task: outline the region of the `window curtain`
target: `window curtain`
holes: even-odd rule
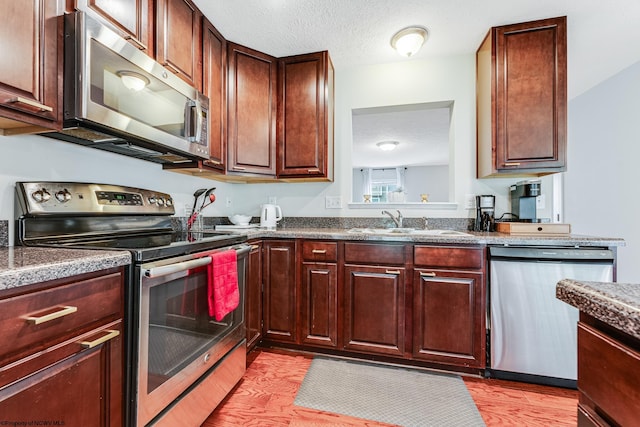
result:
[[[362,194],[365,195],[371,195],[372,193],[372,169],[370,168],[363,168],[362,170],[361,168],[362,176]]]
[[[398,188],[399,191],[406,192],[405,184],[406,180],[405,175],[406,171],[406,167],[397,167],[396,170],[396,180]]]

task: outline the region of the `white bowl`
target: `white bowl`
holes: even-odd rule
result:
[[[249,215],[235,214],[227,218],[235,225],[248,225],[252,217]]]

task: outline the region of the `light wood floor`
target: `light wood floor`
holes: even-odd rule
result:
[[[249,366],[245,375],[238,385],[205,422],[202,427],[258,426],[263,427],[289,426],[296,427],[364,426],[371,427],[391,426],[387,424],[294,406],[293,403],[298,389],[311,362],[311,356],[274,350],[256,350],[248,355]],[[577,426],[577,391],[501,380],[464,377],[465,383],[487,426]]]

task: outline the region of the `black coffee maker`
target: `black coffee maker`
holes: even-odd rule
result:
[[[536,203],[536,199],[541,193],[541,184],[539,180],[533,180],[529,181],[521,181],[510,187],[511,213],[515,215],[518,221],[523,222],[539,222],[537,218]]]
[[[476,198],[476,218],[474,227],[474,231],[495,231],[495,195],[478,195]]]

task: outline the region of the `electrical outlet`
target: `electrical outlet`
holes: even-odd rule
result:
[[[542,194],[536,197],[536,209],[545,209],[546,203],[545,196],[546,195]]]
[[[465,197],[465,209],[473,209],[477,206],[475,206],[476,203],[475,194],[466,194]]]
[[[341,209],[342,207],[342,201],[340,196],[326,196],[325,199],[325,208],[328,209]]]
[[[226,197],[225,203],[226,207],[231,207],[232,205],[232,199],[230,197]]]
[[[269,196],[268,199],[268,204],[273,204],[273,205],[277,204],[277,200],[276,196]]]

